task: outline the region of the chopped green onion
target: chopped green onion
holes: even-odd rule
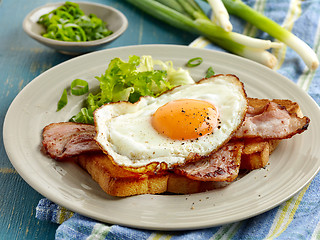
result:
[[[215,75],[215,73],[212,67],[209,67],[207,70],[207,72],[205,78],[209,78]]]
[[[67,105],[68,100],[67,97],[67,91],[65,88],[60,99],[57,104],[57,110],[55,111],[60,111],[63,107]]]
[[[187,67],[192,67],[199,66],[203,61],[204,60],[200,57],[196,57],[191,59],[187,62]]]
[[[76,79],[72,81],[71,86],[71,93],[74,95],[79,96],[84,94],[88,92],[89,91],[88,82],[84,80],[80,79]]]
[[[83,11],[79,7],[78,3],[66,2],[65,4],[52,11],[39,17],[38,23],[43,25],[47,31],[41,36],[48,38],[56,40],[77,42],[90,41],[100,39],[108,36],[114,32],[107,29],[105,21],[104,22],[94,14],[85,15]]]
[[[71,93],[74,95],[79,96],[84,94],[88,92],[89,90],[88,83],[84,80],[79,79],[75,79],[71,84]],[[59,111],[68,104],[68,96],[67,89],[64,89],[60,99],[57,104],[57,110],[55,111]]]

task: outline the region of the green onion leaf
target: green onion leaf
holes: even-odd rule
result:
[[[63,41],[79,42],[90,41],[100,39],[108,36],[114,32],[108,30],[106,26],[107,24],[95,15],[93,14],[86,16],[77,3],[67,2],[65,4],[52,11],[39,17],[38,23],[43,25],[47,31],[41,35],[47,38]]]
[[[72,81],[71,86],[71,93],[74,95],[79,96],[84,94],[88,92],[89,91],[88,82],[84,80],[78,79],[76,79]]]
[[[60,111],[63,107],[67,105],[68,100],[67,97],[67,91],[65,88],[60,99],[57,104],[57,110],[55,111]]]
[[[204,60],[200,57],[198,57],[190,59],[187,63],[187,67],[192,67],[199,66],[203,61]]]
[[[209,78],[215,75],[215,73],[212,67],[209,67],[207,70],[207,72],[205,78]]]

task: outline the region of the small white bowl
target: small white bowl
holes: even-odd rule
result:
[[[107,23],[107,28],[113,31],[112,34],[102,39],[92,41],[82,42],[70,42],[55,40],[43,37],[41,34],[45,33],[45,28],[37,22],[42,15],[46,14],[64,4],[64,2],[60,3],[51,3],[35,9],[26,16],[23,22],[23,29],[29,36],[37,41],[62,53],[71,55],[75,55],[93,51],[98,50],[107,44],[111,42],[120,36],[127,29],[128,25],[128,21],[124,14],[112,7],[101,4],[85,2],[76,2],[86,15],[88,15],[92,13],[102,20]]]

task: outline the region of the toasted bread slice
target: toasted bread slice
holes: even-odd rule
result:
[[[102,153],[92,153],[90,154],[83,154],[78,157],[77,162],[81,167],[85,169],[107,194],[120,197],[144,194],[158,194],[167,192],[179,194],[188,194],[206,191],[218,188],[225,186],[230,183],[222,182],[204,182],[190,179],[184,176],[169,172],[164,172],[160,174],[152,175],[134,173],[115,165],[107,155]]]
[[[182,175],[178,175],[174,173],[169,173],[168,183],[167,188],[167,192],[178,194],[189,194],[203,192],[215,189],[224,187],[230,184],[230,182],[223,182],[203,181],[199,181],[190,179]]]
[[[120,197],[144,194],[157,194],[167,192],[181,194],[187,194],[201,192],[223,187],[231,183],[223,180],[221,182],[215,181],[204,181],[191,179],[184,175],[182,175],[168,171],[163,171],[156,174],[142,174],[135,172],[128,171],[128,170],[113,163],[111,158],[106,154],[101,152],[97,153],[83,154],[77,158],[77,163],[91,175],[92,179],[96,181],[105,192],[111,195]],[[240,147],[235,149],[231,152],[232,156],[234,155],[237,159],[230,159],[234,162],[230,167],[231,169],[238,167],[237,173],[239,171],[239,167],[242,149],[242,142]],[[213,172],[212,174],[220,175],[222,172]],[[217,168],[222,171],[223,166]],[[226,155],[222,155],[222,158],[226,158]],[[216,164],[220,164],[219,160]],[[203,159],[204,162],[207,159]]]
[[[77,160],[78,164],[88,172],[91,176],[100,186],[105,192],[113,196],[128,196],[142,194],[151,194],[162,193],[166,191],[167,187],[168,175],[166,174],[151,175],[134,173],[124,169],[112,163],[111,159],[109,159],[108,155],[101,153],[94,153],[90,154],[84,154],[79,156]]]
[[[273,152],[280,142],[280,140],[271,140],[265,141],[257,139],[251,139],[244,142],[244,147],[242,156],[240,169],[252,170],[261,168],[266,166],[269,161],[269,155]],[[299,117],[304,117],[298,104],[289,100],[276,99],[274,100],[270,100],[286,108],[289,113],[295,113]],[[258,112],[262,111],[262,109],[271,101],[267,99],[248,98],[248,105],[254,108]]]
[[[261,168],[266,166],[269,161],[269,156],[278,145],[280,142],[280,140],[275,140],[263,141],[255,139],[251,139],[249,140],[244,142],[244,147],[243,152],[241,158],[241,162],[240,169],[252,170]]]

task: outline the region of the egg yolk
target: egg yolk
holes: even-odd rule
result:
[[[176,140],[180,140],[195,139],[208,134],[212,133],[215,128],[218,124],[218,120],[219,116],[218,112],[215,106],[208,102],[200,100],[190,99],[182,99],[169,102],[163,106],[159,107],[153,115],[151,120],[153,128],[160,133],[172,139]]]

